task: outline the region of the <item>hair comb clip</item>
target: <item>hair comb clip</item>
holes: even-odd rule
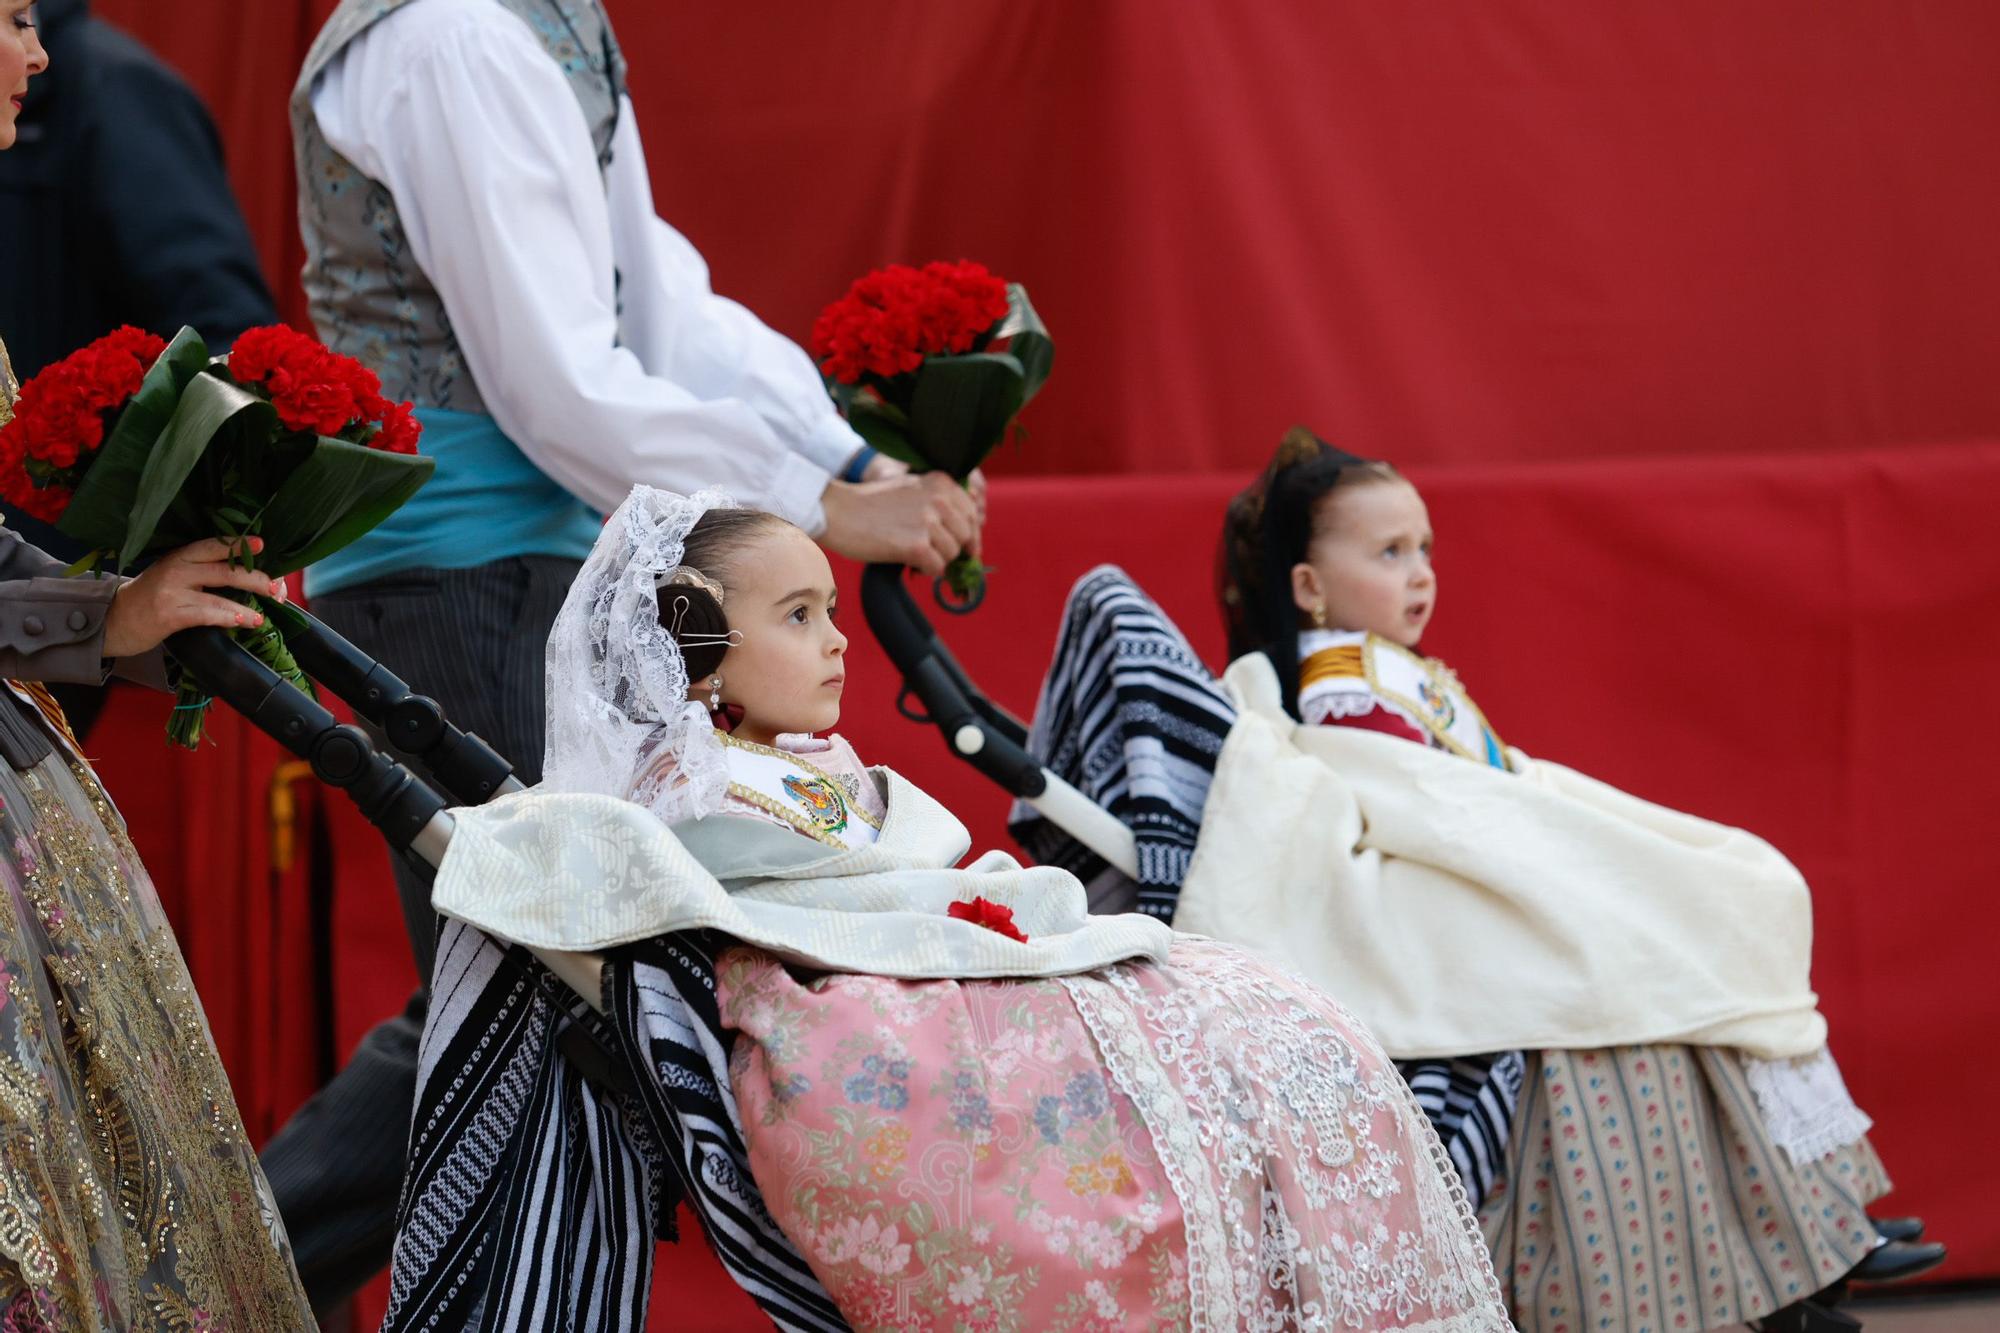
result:
[[[725,590],[719,582],[695,568],[683,565],[663,573],[656,581],[656,587],[685,586],[700,588],[711,596],[719,608],[725,603]]]
[[[683,625],[693,605],[692,599],[683,593],[672,598],[672,617],[668,625],[669,634],[683,649],[710,646],[740,647],[745,638],[741,631],[732,629],[723,634],[684,630]]]

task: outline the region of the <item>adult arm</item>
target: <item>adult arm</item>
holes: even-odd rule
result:
[[[412,6],[374,26],[325,75],[313,101],[328,142],[393,195],[414,259],[438,290],[486,407],[537,468],[593,506],[609,511],[640,481],[684,491],[722,485],[740,501],[778,513],[817,533],[826,522],[820,501],[831,471],[789,447],[747,400],[736,397],[705,399],[685,385],[652,373],[623,337],[610,206],[587,123],[565,76],[523,24],[454,5],[425,21],[426,6]]]
[[[0,529],[0,678],[99,684],[111,673],[161,689],[167,683],[161,645],[170,633],[196,626],[242,626],[261,621],[261,615],[245,605],[216,595],[211,589],[234,589],[284,599],[284,582],[230,562],[228,544],[210,538],[164,554],[136,578],[63,577],[63,564],[5,529]],[[262,550],[261,539],[251,538],[252,550]]]
[[[933,573],[960,550],[978,548],[978,505],[945,477],[894,476],[852,484],[832,480],[859,444],[827,405],[804,354],[707,289],[706,273],[664,247],[664,226],[649,214],[620,227],[672,265],[663,285],[624,310],[620,282],[653,280],[622,273],[609,193],[584,116],[563,74],[522,23],[489,7],[441,4],[407,7],[370,29],[323,77],[313,104],[329,144],[393,194],[412,253],[448,308],[469,368],[495,421],[541,470],[583,500],[608,511],[639,481],[681,491],[720,485],[739,501],[783,515],[852,559],[905,561]],[[636,219],[644,174],[627,171],[610,183],[625,215]],[[690,297],[686,316],[665,309],[676,293]]]
[[[104,643],[106,618],[122,579],[63,577],[64,565],[9,530],[0,527],[0,677],[62,683],[101,684],[108,674]],[[114,665],[116,673],[146,684],[164,685],[164,665],[157,650]]]

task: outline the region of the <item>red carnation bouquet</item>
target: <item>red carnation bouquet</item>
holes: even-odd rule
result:
[[[976,261],[888,266],[865,275],[817,317],[810,348],[844,414],[866,443],[920,471],[944,471],[963,483],[994,449],[1049,376],[1054,345],[1021,285],[1005,282]],[[945,582],[970,608],[982,594],[985,569],[963,556],[950,567]]]
[[[213,359],[199,337],[187,328],[170,341],[124,327],[50,366],[20,388],[13,420],[0,429],[0,500],[42,520],[91,549],[73,573],[133,569],[160,553],[208,536],[264,538],[260,555],[239,557],[273,575],[287,574],[337,551],[380,523],[427,481],[435,465],[415,452],[420,429],[408,405],[385,399],[377,376],[356,362],[285,326],[246,331],[227,358]],[[260,627],[231,632],[262,661],[301,688],[311,689],[268,617]],[[208,700],[185,680],[168,730],[172,741],[191,747],[198,743]],[[248,594],[224,593],[251,604]]]

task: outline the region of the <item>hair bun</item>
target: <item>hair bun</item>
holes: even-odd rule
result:
[[[720,599],[711,589],[709,579],[691,570],[678,571],[658,588],[659,617],[681,648],[692,683],[714,674],[730,646],[723,641],[730,631]]]

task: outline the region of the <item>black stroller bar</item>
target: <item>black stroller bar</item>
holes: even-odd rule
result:
[[[379,752],[361,728],[341,722],[318,702],[287,682],[216,628],[195,628],[171,635],[166,646],[208,694],[238,711],[297,756],[308,762],[317,778],[346,792],[397,851],[413,851],[435,866],[450,828],[444,799],[399,762]]]
[[[319,779],[346,792],[394,849],[433,874],[441,863],[456,825],[444,796],[400,761],[380,751],[362,728],[342,723],[318,701],[277,675],[217,628],[198,628],[171,635],[166,644],[176,660],[212,698],[234,709],[307,763]],[[476,737],[448,724],[434,701],[415,694],[389,671],[302,610],[285,606],[273,618],[301,666],[388,733],[401,719],[415,722],[401,733],[417,750],[416,757],[450,774],[461,804],[479,804],[522,785],[511,776],[511,765]],[[586,1030],[569,1022],[557,1039],[585,1077],[618,1091],[630,1091],[613,1058]],[[596,960],[586,955],[535,952],[557,978],[595,1007],[601,1005]]]
[[[1012,795],[1031,800],[1045,792],[1049,776],[1024,748],[1028,729],[994,704],[974,686],[908,594],[902,566],[874,563],[863,572],[862,601],[866,622],[904,678],[904,688],[897,705],[907,718],[939,726],[952,753],[974,766]],[[905,702],[912,693],[923,703],[924,714],[912,712]]]
[[[436,701],[414,692],[403,680],[306,612],[288,604],[267,604],[267,609],[301,668],[353,707],[357,714],[379,728],[395,751],[414,760],[457,804],[478,805],[522,785],[512,778],[513,766],[489,746],[450,723]]]
[[[905,681],[897,707],[911,720],[939,727],[950,751],[1065,830],[1129,878],[1138,879],[1137,845],[1130,831],[1118,819],[1041,765],[1025,748],[1027,728],[985,697],[956,662],[908,591],[902,567],[874,563],[861,577],[864,618]],[[923,703],[924,713],[913,712],[905,702],[912,693]]]

